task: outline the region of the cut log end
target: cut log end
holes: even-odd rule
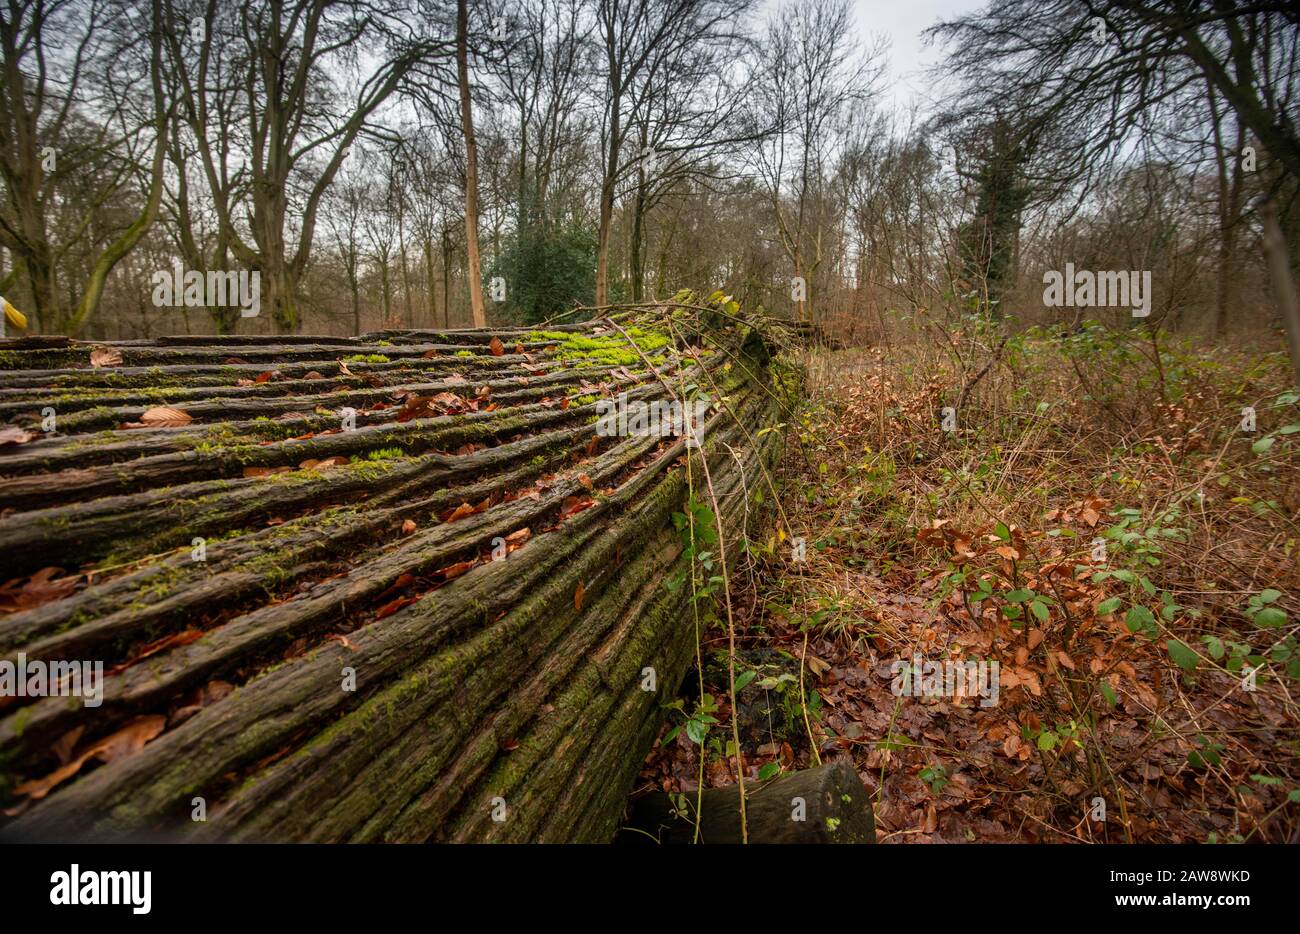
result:
[[[845,759],[813,768],[789,773],[764,782],[745,785],[745,822],[749,844],[794,843],[849,844],[875,842],[874,817],[868,792],[851,764]],[[739,784],[678,795],[655,791],[634,801],[629,819],[620,831],[618,842],[701,843],[741,844],[742,832]]]

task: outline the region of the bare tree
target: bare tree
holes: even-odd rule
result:
[[[867,101],[883,67],[882,48],[860,49],[853,38],[847,0],[800,0],[778,10],[768,28],[761,55],[767,66],[760,71],[755,90],[756,120],[776,126],[776,132],[754,149],[754,164],[767,190],[782,246],[806,295],[797,301],[801,320],[812,321],[812,282],[823,260],[822,246],[837,207],[827,201],[830,166],[853,113]]]
[[[137,244],[156,218],[161,198],[169,113],[161,76],[162,20],[159,0],[154,1],[142,26],[126,9],[98,0],[9,0],[0,14],[0,48],[6,84],[0,99],[0,173],[6,192],[0,214],[0,244],[10,251],[14,266],[3,285],[21,280],[27,289],[37,325],[73,335],[80,331],[95,312],[110,272]],[[76,208],[68,226],[56,232],[49,229],[58,203],[69,195]],[[69,269],[74,252],[86,253],[85,278],[60,284],[61,270]],[[109,68],[136,75],[119,88]],[[133,40],[142,28],[148,36],[148,46],[138,50]],[[139,92],[138,82],[145,82],[149,91]]]
[[[483,299],[478,238],[478,170],[477,144],[474,132],[468,62],[468,11],[467,0],[458,0],[457,11],[456,54],[461,125],[464,138],[466,162],[465,183],[465,220],[468,276],[473,326],[481,327],[486,325],[486,313]]]

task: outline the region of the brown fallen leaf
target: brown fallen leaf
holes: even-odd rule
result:
[[[342,359],[336,361],[340,368],[341,375],[350,376],[354,375],[349,369],[346,364]]]
[[[120,365],[123,361],[120,351],[115,348],[105,347],[95,347],[90,354],[90,360],[92,367],[97,368],[108,366]]]
[[[405,519],[401,526],[401,531],[403,535],[409,535],[414,533],[417,529],[417,525],[412,519]]]
[[[196,628],[191,628],[180,632],[171,634],[149,643],[134,652],[128,660],[109,669],[108,674],[112,675],[117,674],[144,659],[169,649],[189,644],[198,640],[203,635],[203,631]]]
[[[377,620],[386,618],[404,607],[416,602],[419,597],[411,596],[400,597],[382,606],[376,611],[375,618]]]
[[[140,423],[149,427],[178,427],[186,425],[193,421],[193,417],[178,408],[163,406],[148,408],[141,417]]]
[[[475,513],[474,507],[467,503],[463,503],[447,514],[443,518],[443,522],[453,522]]]
[[[581,611],[585,593],[585,586],[583,582],[579,581],[574,594],[574,602],[575,610]]]
[[[146,744],[161,733],[166,723],[166,718],[160,715],[151,715],[134,719],[119,731],[97,741],[70,762],[46,776],[20,784],[14,789],[14,793],[35,800],[42,799],[55,787],[81,770],[85,762],[94,757],[105,763],[109,763],[139,751]]]
[[[489,346],[490,351],[493,356],[502,356],[504,353],[504,347],[501,341],[495,335],[491,340]]]
[[[304,374],[303,379],[310,380],[318,380],[326,378],[319,371],[313,370]]]
[[[70,595],[75,589],[79,580],[79,575],[56,577],[63,570],[56,567],[46,567],[29,576],[13,579],[0,586],[0,613],[5,613],[35,608]]]
[[[567,518],[595,505],[595,501],[591,497],[581,496],[569,496],[564,499],[561,506],[559,517],[562,520]]]
[[[830,670],[831,666],[828,662],[808,653],[805,657],[808,667],[816,677],[820,678],[822,674]]]
[[[278,467],[246,467],[243,471],[244,478],[252,478],[263,477],[278,473],[291,472],[294,468],[286,466]]]
[[[345,635],[336,633],[327,635],[326,639],[340,642],[341,645],[351,651],[355,652],[359,650]]]
[[[531,529],[527,526],[508,535],[504,539],[508,546],[513,545],[520,546],[529,540],[531,536]]]
[[[51,747],[61,765],[65,765],[71,760],[74,749],[85,729],[85,724],[75,727],[62,735]]]
[[[466,560],[442,569],[438,573],[446,580],[452,580],[466,573],[475,565],[475,561],[471,560]]]
[[[525,349],[522,342],[518,342],[515,347],[515,353],[521,355],[525,353]]]
[[[11,444],[24,444],[32,440],[34,436],[32,433],[17,427],[7,427],[0,430],[0,446]]]

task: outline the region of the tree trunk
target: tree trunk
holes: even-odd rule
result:
[[[212,362],[161,364],[148,378],[183,393],[173,405],[197,413],[191,426],[90,435],[69,426],[64,438],[34,440],[6,461],[28,498],[6,511],[0,559],[8,569],[35,569],[52,554],[99,562],[101,568],[65,596],[6,616],[0,630],[0,659],[103,658],[102,704],[94,708],[62,698],[5,698],[0,707],[0,839],[139,839],[355,841],[606,841],[612,838],[633,783],[696,649],[688,589],[668,585],[689,568],[674,520],[689,495],[682,437],[596,435],[593,402],[561,407],[538,398],[576,396],[588,380],[611,380],[605,393],[663,402],[667,392],[644,365],[580,369],[533,345],[531,365],[548,371],[519,384],[520,354],[492,355],[487,331],[453,335],[471,356],[426,355],[427,334],[391,331],[363,338],[314,343],[253,339],[115,345],[130,360],[115,373],[73,371],[126,399],[138,361],[175,351]],[[709,335],[722,352],[695,360],[665,354],[653,360],[668,380],[715,384],[728,405],[708,418],[702,438],[719,506],[720,547],[737,556],[744,536],[760,535],[755,483],[779,453],[778,415],[760,339]],[[331,409],[363,392],[390,396],[404,385],[419,393],[492,401],[493,408],[398,422],[401,406],[369,407],[354,430],[340,430]],[[19,370],[2,392],[51,393],[64,375],[31,366],[49,354],[86,354],[85,344],[13,350],[3,364]],[[53,750],[59,737],[73,736],[73,757],[123,731],[149,737],[130,754],[69,774]],[[330,373],[274,397],[274,381],[240,386],[250,364],[226,364],[230,356],[278,358],[303,353],[276,367]],[[337,360],[378,351],[403,357],[372,368],[400,382],[376,388],[343,372]],[[74,494],[41,466],[53,451],[86,479]],[[572,329],[585,338],[626,346],[591,323]],[[245,401],[272,418],[235,421]],[[292,468],[275,476],[244,476],[248,466]],[[195,797],[206,803],[207,821],[191,820]],[[310,462],[345,455],[350,463],[327,468]],[[642,690],[647,667],[658,673],[656,690]],[[347,368],[368,376],[372,365],[353,360]],[[226,405],[199,401],[218,388]],[[196,561],[194,539],[205,539],[206,557]],[[133,491],[106,497],[104,482]]]
[[[427,313],[426,327],[436,327],[436,298],[433,251],[433,246],[431,237],[426,236],[423,243],[423,250],[425,269],[425,289]]]
[[[473,125],[468,68],[468,23],[467,0],[458,0],[457,13],[457,65],[462,129],[466,148],[465,217],[467,256],[467,269],[473,327],[486,327],[486,316],[482,288],[478,236],[477,148]]]
[[[1293,370],[1293,383],[1300,389],[1300,314],[1291,258],[1283,232],[1278,222],[1276,209],[1271,201],[1266,201],[1261,208],[1261,216],[1263,223],[1263,246],[1276,308],[1286,333]]]
[[[443,278],[442,282],[443,292],[443,301],[444,327],[451,328],[450,303],[450,283],[452,252],[452,247],[449,235],[444,228],[442,242]]]
[[[639,304],[644,298],[644,233],[646,190],[646,181],[644,169],[638,173],[638,185],[635,198],[633,222],[629,255],[629,263],[631,278],[632,301]]]

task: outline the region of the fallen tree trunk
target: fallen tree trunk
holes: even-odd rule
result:
[[[0,591],[0,664],[100,661],[105,673],[97,707],[66,696],[0,698],[0,839],[185,839],[367,841],[602,841],[612,839],[631,785],[695,650],[684,540],[674,521],[691,494],[703,501],[699,458],[709,459],[724,544],[732,555],[771,497],[763,478],[779,447],[779,407],[763,340],[741,323],[707,337],[704,352],[677,342],[664,324],[643,323],[634,349],[613,326],[590,322],[545,332],[527,358],[501,348],[535,332],[385,332],[356,341],[266,339],[299,370],[332,374],[276,396],[215,361],[253,356],[259,342],[170,339],[122,346],[123,366],[183,349],[182,361],[156,368],[205,421],[169,429],[95,431],[106,419],[67,419],[62,432],[1,447],[0,562],[22,574]],[[459,388],[467,413],[397,422],[402,405],[357,387],[333,362],[358,347],[423,350],[431,340],[464,348],[470,357],[402,359],[385,370],[383,392],[427,394],[451,368],[494,374],[493,390],[477,400],[475,382]],[[702,451],[690,452],[683,437],[597,434],[597,403],[601,398],[662,403],[690,384],[716,400],[705,420]],[[40,403],[39,372],[24,354],[87,355],[75,340],[66,346],[8,351],[0,360],[20,377],[24,403]],[[143,387],[88,369],[95,407],[132,415]],[[341,382],[357,410],[357,429],[338,432],[332,416],[305,415],[317,398],[326,409]],[[215,377],[227,405],[199,401]],[[50,371],[45,391],[61,393],[69,374]],[[326,469],[309,462],[329,456],[349,461]],[[647,668],[656,671],[656,690],[642,690]],[[249,466],[286,472],[244,476]]]

